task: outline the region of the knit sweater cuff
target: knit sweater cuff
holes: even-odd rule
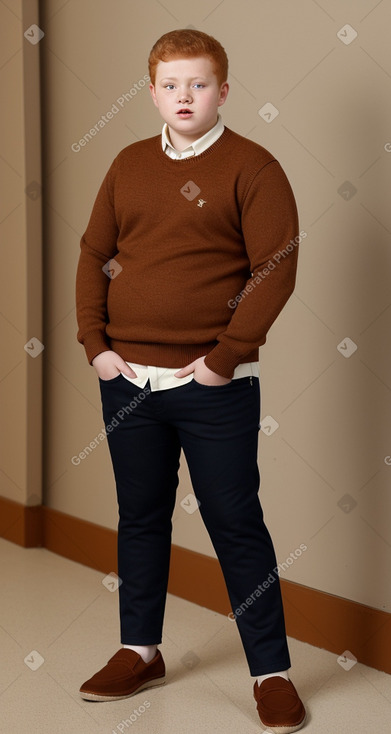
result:
[[[99,330],[89,332],[83,337],[82,341],[87,357],[89,363],[91,364],[95,356],[104,351],[109,351],[110,347],[107,343],[104,333]]]
[[[204,360],[205,365],[211,370],[221,376],[232,379],[235,369],[240,362],[241,358],[236,355],[227,347],[221,343],[217,343],[219,344],[210,351],[206,356]]]

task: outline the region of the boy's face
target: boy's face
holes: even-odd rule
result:
[[[219,85],[210,59],[205,57],[175,59],[165,62],[161,61],[157,64],[155,85],[150,84],[150,89],[153,100],[161,115],[168,126],[171,142],[175,148],[182,150],[204,134],[216,124],[218,107],[224,103],[227,96],[229,87],[227,82]]]

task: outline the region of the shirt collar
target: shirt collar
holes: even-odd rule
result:
[[[182,151],[178,151],[171,143],[169,139],[168,126],[166,122],[163,126],[162,133],[162,146],[164,152],[168,146],[170,153],[176,154],[176,157],[187,157],[191,155],[199,155],[212,145],[220,137],[224,130],[224,125],[220,114],[218,114],[218,118],[216,124],[206,133]]]

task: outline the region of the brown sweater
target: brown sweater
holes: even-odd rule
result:
[[[201,155],[181,160],[172,160],[162,150],[160,135],[129,145],[117,155],[104,179],[97,196],[86,232],[82,238],[76,285],[78,340],[84,345],[89,363],[101,351],[113,349],[126,361],[165,367],[181,367],[204,355],[206,365],[216,373],[230,379],[237,364],[258,360],[258,347],[265,343],[267,332],[294,290],[299,236],[297,208],[291,187],[281,165],[265,148],[225,128],[219,139]]]

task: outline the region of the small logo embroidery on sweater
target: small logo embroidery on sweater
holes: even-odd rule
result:
[[[200,207],[201,207],[206,203],[208,202],[204,201],[206,200],[200,199],[199,198],[197,206]]]

